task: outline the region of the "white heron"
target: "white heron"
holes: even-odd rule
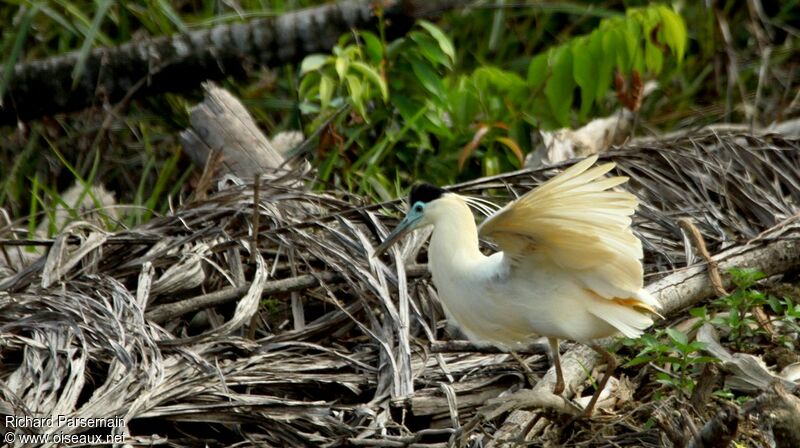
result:
[[[470,339],[485,341],[507,348],[544,336],[548,337],[557,379],[553,392],[560,395],[564,386],[557,340],[566,339],[587,344],[600,354],[608,367],[583,415],[590,416],[600,393],[616,367],[616,358],[594,341],[620,333],[628,337],[638,337],[654,323],[651,314],[657,314],[658,301],[643,288],[642,244],[630,229],[631,217],[639,201],[631,193],[610,190],[628,180],[624,177],[604,177],[616,164],[608,163],[591,168],[598,158],[593,156],[578,163],[494,213],[477,228],[466,198],[429,184],[421,184],[411,190],[409,212],[374,253],[380,254],[411,230],[432,224],[433,228],[428,254],[428,265],[442,305],[448,318],[456,323]],[[486,256],[479,249],[479,235],[493,239],[503,251]]]

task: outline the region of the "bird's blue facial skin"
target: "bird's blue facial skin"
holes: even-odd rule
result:
[[[426,204],[420,201],[414,203],[407,214],[404,218],[391,233],[387,236],[385,240],[375,251],[374,255],[378,255],[383,252],[400,239],[404,235],[419,226],[424,216],[424,212]]]
[[[420,201],[418,201],[410,208],[406,216],[403,220],[398,226],[399,228],[403,224],[410,226],[409,230],[413,229],[421,220],[423,217],[426,204]]]

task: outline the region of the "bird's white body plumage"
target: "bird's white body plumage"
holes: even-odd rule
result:
[[[425,212],[426,221],[434,225],[429,252],[429,266],[443,306],[448,316],[472,339],[492,342],[507,348],[542,336],[585,342],[619,333],[634,338],[653,323],[649,313],[655,312],[657,301],[642,288],[641,242],[630,231],[630,218],[637,204],[636,198],[628,193],[608,190],[627,179],[619,177],[603,177],[614,165],[608,164],[589,169],[597,157],[584,160],[505,207],[485,220],[479,229],[464,198],[454,194],[447,194],[430,204]],[[478,232],[497,241],[503,251],[486,257],[479,251]]]

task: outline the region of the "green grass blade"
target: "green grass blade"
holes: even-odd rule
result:
[[[14,67],[21,53],[26,41],[27,36],[34,18],[40,9],[40,5],[36,3],[29,9],[25,13],[17,30],[16,37],[10,54],[4,65],[3,74],[0,78],[0,106],[2,106],[2,99],[6,90],[10,84],[11,78],[13,75]]]
[[[87,37],[91,29],[92,21],[86,16],[81,8],[68,0],[57,0],[52,3],[61,6],[68,14],[67,21],[71,16],[74,20],[73,25],[81,36]],[[108,36],[101,32],[98,32],[95,40],[106,46],[113,46],[113,42]]]
[[[169,2],[167,2],[164,0],[157,0],[157,4],[161,14],[165,17],[182,33],[188,33],[188,27],[181,18],[179,14],[173,9]]]
[[[102,0],[99,5],[96,11],[90,28],[79,51],[78,60],[73,71],[72,76],[73,81],[72,85],[73,89],[78,83],[80,78],[83,74],[90,53],[99,31],[101,25],[110,7],[115,2],[112,0]]]
[[[30,205],[29,209],[28,230],[28,238],[34,238],[37,226],[38,200],[38,196],[40,187],[39,182],[39,178],[38,174],[33,177],[32,182],[32,188]]]

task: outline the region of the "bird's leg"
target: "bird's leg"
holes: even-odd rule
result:
[[[536,375],[521,356],[517,353],[513,351],[510,351],[510,355],[519,363],[525,375],[527,381],[530,387],[532,387],[539,382],[540,379]]]
[[[589,403],[583,412],[582,416],[585,418],[591,417],[593,409],[608,381],[614,372],[618,364],[615,356],[596,343],[589,346],[601,355],[607,367],[603,377],[600,381],[596,390]]]
[[[553,389],[553,394],[557,395],[561,395],[564,390],[565,386],[560,360],[559,342],[557,338],[547,338],[550,346],[551,354],[556,373],[556,383]]]

